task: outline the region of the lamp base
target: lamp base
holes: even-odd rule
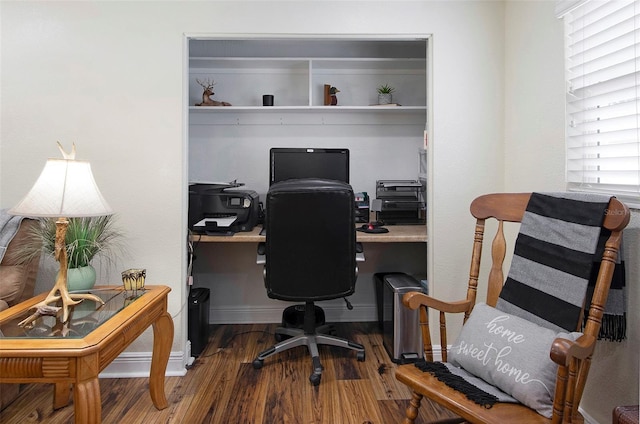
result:
[[[65,243],[65,236],[69,222],[67,218],[61,217],[56,222],[55,257],[58,261],[60,265],[60,270],[57,276],[55,284],[44,300],[33,307],[37,310],[27,318],[19,323],[18,325],[22,327],[32,326],[37,318],[44,315],[58,315],[60,307],[56,305],[50,307],[50,304],[62,301],[63,318],[61,322],[66,323],[69,316],[69,307],[77,304],[86,299],[92,300],[104,305],[104,301],[95,295],[89,294],[70,294],[67,287],[67,253]]]
[[[24,327],[32,326],[37,318],[46,315],[57,315],[62,308],[63,314],[62,322],[66,323],[69,317],[69,307],[79,304],[83,299],[92,300],[103,305],[105,303],[102,299],[92,294],[70,294],[66,286],[66,279],[59,276],[54,286],[43,301],[42,301],[31,307],[37,311],[18,324],[19,326]],[[60,307],[55,304],[61,299],[63,305]]]

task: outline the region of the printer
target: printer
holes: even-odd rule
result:
[[[244,183],[231,182],[229,183],[190,183],[189,188],[189,200],[188,221],[189,229],[196,233],[214,235],[231,235],[236,232],[252,231],[258,223],[260,213],[259,196],[255,191],[239,189]]]

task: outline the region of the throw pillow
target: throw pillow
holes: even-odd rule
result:
[[[550,349],[554,339],[559,337],[572,340],[576,340],[580,333],[558,333],[510,314],[502,312],[483,303],[478,303],[474,308],[455,343],[450,350],[449,359],[451,364],[461,367],[472,374],[497,387],[523,404],[528,406],[547,418],[551,418],[557,366],[550,358]]]
[[[0,265],[0,299],[8,303],[6,304],[11,304],[21,297],[24,288],[24,279],[25,281],[24,272],[25,274],[24,266],[20,265]]]

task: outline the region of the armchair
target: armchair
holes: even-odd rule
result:
[[[426,360],[417,365],[401,365],[396,372],[396,378],[414,391],[403,424],[413,423],[424,396],[461,417],[456,422],[501,424],[514,423],[566,424],[585,422],[578,409],[590,366],[624,229],[630,217],[628,208],[618,200],[571,193],[548,195],[520,193],[516,194],[492,194],[479,197],[471,203],[471,213],[476,219],[472,256],[466,298],[458,301],[442,301],[418,292],[407,293],[402,300],[406,306],[419,311]],[[476,303],[485,225],[488,219],[497,220],[497,232],[491,244],[491,263],[488,277],[486,303]],[[505,281],[502,269],[506,252],[505,225],[509,222],[521,223],[510,270]],[[440,332],[441,362],[435,362],[427,307],[438,312]],[[448,349],[447,332],[447,315],[464,314],[464,324],[459,336]],[[585,295],[592,267],[601,258],[592,298]]]
[[[322,369],[318,348],[322,344],[337,346],[356,351],[358,361],[365,361],[364,346],[329,334],[323,334],[317,326],[315,302],[346,297],[353,294],[357,277],[354,194],[350,185],[338,181],[315,179],[300,179],[280,182],[272,185],[267,193],[265,225],[266,230],[264,279],[268,297],[285,301],[304,302],[304,318],[303,329],[279,327],[276,332],[276,339],[290,337],[261,352],[252,363],[255,369],[261,368],[265,359],[277,353],[299,346],[307,346],[312,358],[313,372],[309,379],[314,386],[320,384]]]

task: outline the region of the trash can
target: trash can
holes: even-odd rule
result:
[[[192,356],[199,356],[205,348],[208,342],[209,334],[209,311],[210,289],[206,288],[192,288],[189,294],[188,307],[188,336],[191,343],[191,352]]]
[[[382,307],[383,335],[383,344],[392,361],[401,364],[414,362],[424,357],[421,333],[419,326],[419,311],[409,309],[403,305],[402,298],[405,293],[412,291],[424,291],[421,283],[414,278],[404,273],[393,273],[384,275]]]
[[[386,284],[384,280],[387,275],[396,274],[401,274],[403,273],[383,272],[373,274],[373,278],[375,286],[375,293],[377,309],[377,314],[379,329],[382,333],[384,326],[383,328],[384,320],[383,312],[384,304],[384,289]]]

